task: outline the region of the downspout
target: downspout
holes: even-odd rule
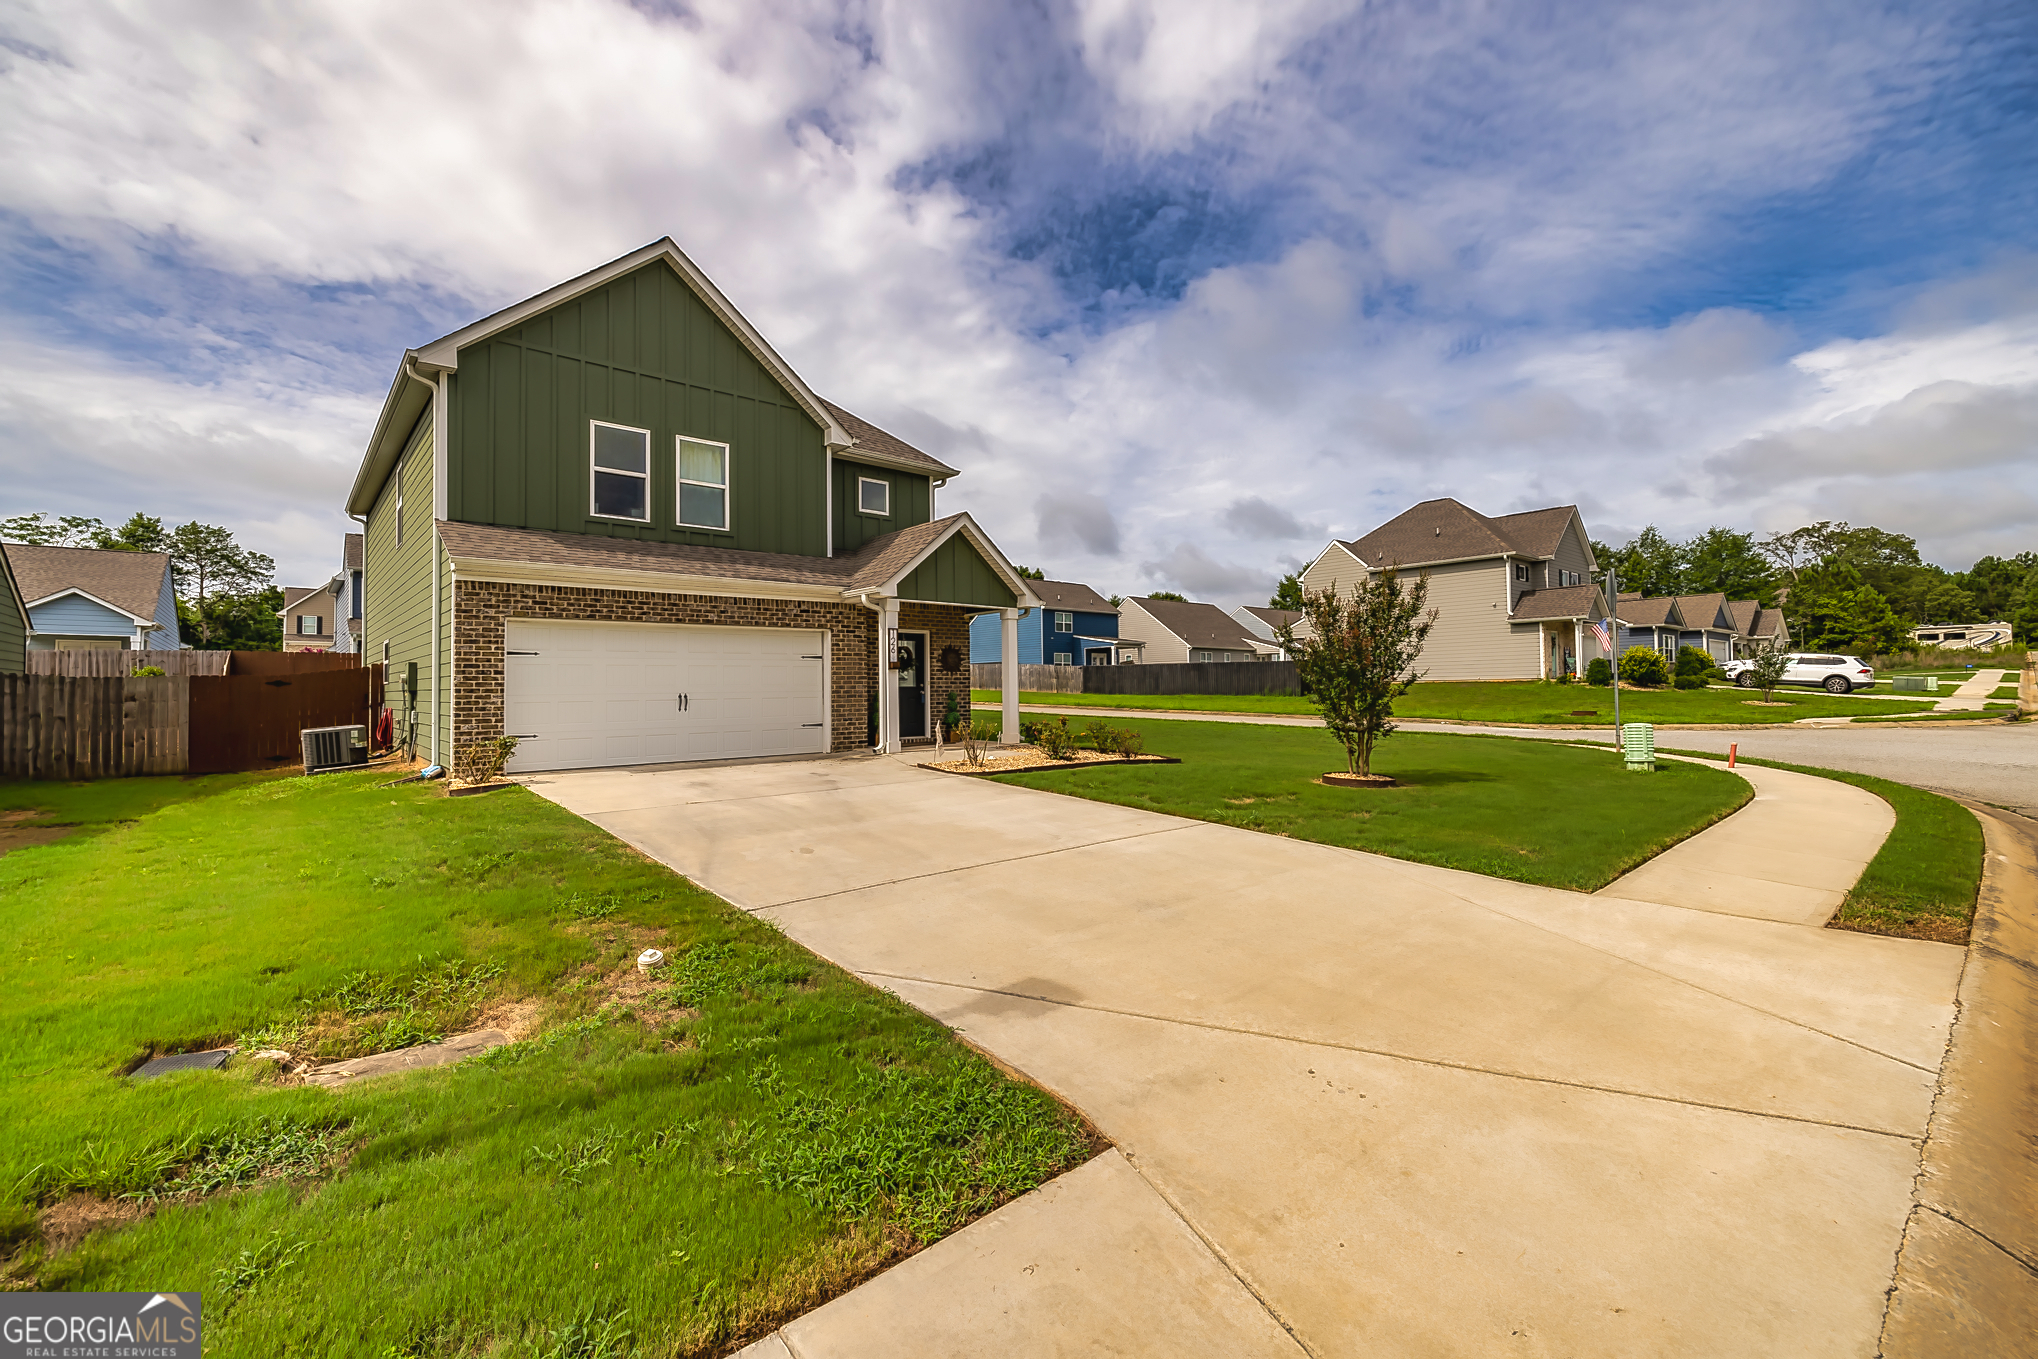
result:
[[[422,376],[415,368],[415,356],[407,353],[402,371],[409,377],[425,386],[431,394],[428,398],[428,409],[433,409],[435,442],[434,523],[430,537],[431,571],[431,713],[430,764],[442,764],[440,748],[441,632],[441,579],[440,544],[436,530],[436,501],[440,489],[437,485],[436,465],[444,453],[437,445],[437,411],[435,407],[441,390],[438,385]]]

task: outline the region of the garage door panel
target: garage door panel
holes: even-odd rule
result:
[[[530,620],[510,622],[506,632],[505,729],[529,737],[509,767],[515,771],[823,752],[825,748],[825,633],[807,630],[628,624],[581,624]]]

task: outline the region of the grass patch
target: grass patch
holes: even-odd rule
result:
[[[1950,798],[1896,782],[1854,772],[1740,757],[1742,762],[1818,776],[1861,787],[1883,798],[1896,814],[1894,828],[1869,864],[1828,927],[1954,943],[1966,943],[1983,868],[1984,838],[1980,823],[1970,810]],[[1681,751],[1675,752],[1717,761],[1717,752]]]
[[[1530,725],[1611,726],[1612,690],[1582,684],[1422,682],[1395,703],[1396,717]],[[1621,691],[1622,720],[1662,724],[1715,725],[1771,724],[1815,717],[1851,716],[1864,710],[1862,699],[1785,689],[1774,694],[1781,707],[1749,706],[1760,694],[1731,687],[1694,690]],[[1315,709],[1305,697],[1272,695],[1077,695],[1027,692],[1020,696],[1025,705],[1269,714],[1314,715]],[[1934,700],[1877,701],[1878,712],[1928,711]],[[994,706],[1000,701],[996,691],[974,690],[973,701]]]
[[[209,1354],[711,1354],[783,1320],[1093,1153],[1092,1134],[1041,1090],[1009,1080],[932,1020],[833,967],[570,814],[518,788],[483,799],[446,799],[427,786],[375,790],[380,774],[0,786],[0,804],[99,817],[100,830],[0,857],[0,1125],[0,1233],[8,1284],[53,1289],[204,1289],[215,1310]],[[268,1062],[131,1082],[125,1075],[142,1056],[236,1040],[340,1057],[453,1032],[514,1008],[531,1019],[522,1039],[456,1066],[323,1090],[281,1082]],[[53,1255],[37,1223],[82,1195],[143,1207],[145,1218]],[[631,964],[653,942],[674,961],[645,986]]]
[[[1404,732],[1379,746],[1372,765],[1405,785],[1392,790],[1360,791],[1323,787],[1314,778],[1345,766],[1342,748],[1322,729],[1169,721],[1130,722],[1145,735],[1150,750],[1183,759],[1180,765],[1101,766],[1073,779],[1049,773],[1000,775],[999,781],[1549,886],[1590,892],[1739,807],[1751,796],[1745,781],[1702,766],[1667,762],[1653,775],[1630,774],[1607,750],[1501,738]]]
[[[2014,706],[1990,703],[1979,710],[1971,709],[1908,715],[1855,717],[1852,723],[1898,723],[1905,724],[1954,721],[1973,721],[2004,718],[2014,713]]]

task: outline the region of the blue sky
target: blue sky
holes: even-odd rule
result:
[[[1451,494],[1491,514],[1572,501],[1613,542],[1652,521],[1677,534],[1719,523],[1766,531],[1831,517],[1912,533],[1944,565],[2038,547],[2038,20],[2028,4],[1728,4],[1696,5],[1038,3],[997,6],[521,0],[463,8],[364,1],[239,14],[209,6],[12,5],[0,11],[0,195],[0,510],[203,518],[233,526],[299,583],[332,569],[344,492],[401,350],[669,232],[820,390],[964,467],[941,507],[972,509],[1014,557],[1122,594],[1169,588],[1225,602],[1257,601],[1280,573],[1422,498]]]

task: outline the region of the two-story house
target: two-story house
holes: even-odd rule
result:
[[[1575,506],[1560,506],[1488,518],[1451,498],[1421,502],[1357,540],[1331,542],[1302,573],[1303,588],[1311,594],[1333,586],[1345,591],[1385,567],[1394,567],[1405,577],[1428,576],[1429,604],[1438,614],[1418,666],[1432,680],[1552,679],[1581,672],[1585,664],[1601,654],[1589,626],[1606,615],[1604,592],[1591,580],[1597,568],[1587,531]]]
[[[177,650],[181,645],[171,559],[167,554],[9,543],[6,548],[29,620],[28,650],[76,649]]]
[[[334,642],[332,613],[334,602],[332,582],[316,586],[283,587],[284,608],[278,613],[282,626],[281,649],[286,652],[331,650]]]
[[[969,514],[936,515],[936,493],[958,470],[819,397],[672,240],[666,238],[404,354],[348,498],[347,511],[364,520],[365,654],[388,667],[386,692],[399,726],[432,761],[462,767],[472,746],[509,734],[519,739],[513,771],[843,751],[927,737],[952,696],[969,712],[969,619],[996,612],[1007,656],[1016,653],[1018,614],[1040,600]],[[1008,666],[1006,731],[1018,731],[1016,664]]]
[[[1214,663],[1267,659],[1280,650],[1248,634],[1236,620],[1214,604],[1132,596],[1121,605],[1120,632],[1143,645],[1140,660],[1151,664]]]
[[[334,651],[358,652],[363,649],[363,637],[364,547],[362,534],[350,533],[343,536],[341,568],[327,587],[333,601]]]
[[[1086,584],[1033,579],[1030,586],[1041,602],[1040,608],[1023,612],[1018,627],[1018,660],[1021,664],[1078,666],[1103,665],[1135,660],[1141,643],[1119,637],[1119,608]],[[971,622],[971,656],[975,663],[996,663],[1003,657],[999,618],[985,613]]]

